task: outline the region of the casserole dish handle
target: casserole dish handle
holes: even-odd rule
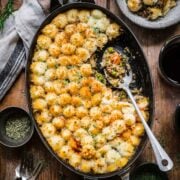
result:
[[[93,0],[51,0],[50,7],[50,12],[51,12],[59,7],[63,6],[64,5],[69,3],[82,2],[86,2],[95,4],[95,1]]]

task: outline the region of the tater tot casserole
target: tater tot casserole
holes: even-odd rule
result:
[[[43,28],[37,39],[36,46],[30,68],[30,80],[31,78],[30,92],[34,117],[43,135],[52,149],[59,157],[77,170],[86,173],[102,174],[115,171],[123,168],[132,157],[138,146],[144,133],[144,128],[134,108],[129,99],[123,96],[106,85],[101,75],[96,73],[95,66],[96,57],[94,58],[96,51],[100,50],[110,41],[118,37],[123,33],[123,29],[117,24],[110,19],[101,11],[96,9],[90,10],[72,9],[58,15],[48,24]],[[142,93],[138,93],[135,97],[138,105],[147,121],[149,118],[148,109],[149,103],[148,98],[142,95]]]

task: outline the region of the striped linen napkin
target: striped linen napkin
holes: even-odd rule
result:
[[[33,37],[38,28],[41,23],[45,18],[49,8],[50,0],[23,0],[23,3],[19,10],[14,12],[7,20],[4,26],[4,30],[0,32],[0,102],[10,88],[21,71],[25,66],[29,48]]]

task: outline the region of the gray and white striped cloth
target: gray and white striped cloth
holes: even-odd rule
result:
[[[44,19],[46,13],[49,8],[50,0],[23,0],[23,3],[19,10],[15,11],[7,20],[4,27],[3,31],[0,32],[0,101],[1,101],[9,89],[12,85],[19,74],[25,65],[29,47],[31,43],[33,36],[37,30],[39,26]]]

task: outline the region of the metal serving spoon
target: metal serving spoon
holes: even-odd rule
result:
[[[135,109],[136,109],[137,113],[140,118],[142,123],[144,126],[146,132],[149,138],[151,144],[154,151],[154,152],[156,159],[158,165],[160,170],[163,171],[168,171],[172,169],[173,167],[173,163],[169,156],[168,155],[162,147],[152,132],[142,114],[133,96],[129,87],[130,82],[131,84],[132,78],[132,70],[130,69],[125,75],[123,79],[123,82],[119,82],[117,86],[114,86],[109,79],[107,74],[106,69],[107,68],[103,67],[103,71],[106,79],[108,83],[112,85],[114,89],[115,88],[118,89],[122,89],[126,92],[133,104]],[[122,51],[121,53],[123,53]]]

